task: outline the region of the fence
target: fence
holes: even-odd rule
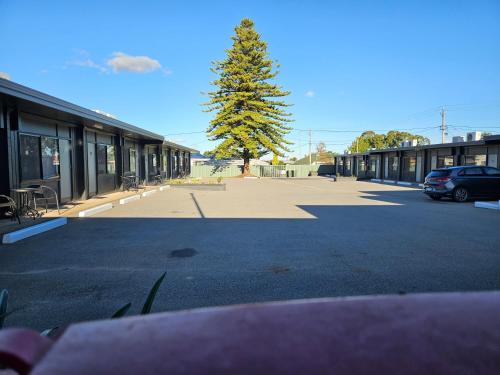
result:
[[[282,178],[291,177],[295,178],[300,177],[306,177],[312,174],[317,174],[321,175],[330,174],[335,174],[335,165],[278,165],[274,166],[270,165],[253,165],[251,168],[251,173],[256,176],[263,177]],[[241,175],[242,171],[241,167],[236,165],[220,166],[200,165],[202,166],[192,166],[190,176],[195,178],[220,177],[233,177]]]

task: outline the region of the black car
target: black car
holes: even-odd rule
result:
[[[464,202],[473,197],[482,198],[495,198],[500,196],[500,169],[491,167],[473,166],[458,166],[432,170],[426,177],[424,184],[424,193],[428,195],[434,200],[438,200],[444,197],[449,197],[458,202]]]

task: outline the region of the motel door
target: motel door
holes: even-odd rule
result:
[[[93,143],[87,143],[87,156],[88,176],[88,180],[89,196],[95,196],[97,191],[96,168],[96,145]]]

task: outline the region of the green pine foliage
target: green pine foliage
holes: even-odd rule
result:
[[[271,81],[278,75],[279,71],[275,70],[267,52],[267,44],[254,29],[254,22],[249,19],[243,19],[235,29],[235,35],[231,37],[233,43],[232,47],[226,50],[226,59],[214,62],[211,70],[219,77],[211,83],[217,87],[215,91],[208,93],[210,100],[207,104],[207,112],[216,112],[207,130],[209,140],[221,141],[212,152],[217,159],[221,159],[234,157],[243,158],[244,162],[243,174],[250,174],[249,162],[251,158],[258,158],[269,153],[281,156],[290,151],[286,146],[293,144],[285,139],[285,135],[289,133],[291,129],[287,124],[291,121],[290,114],[283,109],[290,105],[279,99],[290,94]]]

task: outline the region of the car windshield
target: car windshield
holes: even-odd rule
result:
[[[429,173],[428,177],[434,178],[439,177],[444,177],[449,176],[449,175],[451,172],[451,170],[434,170]]]

